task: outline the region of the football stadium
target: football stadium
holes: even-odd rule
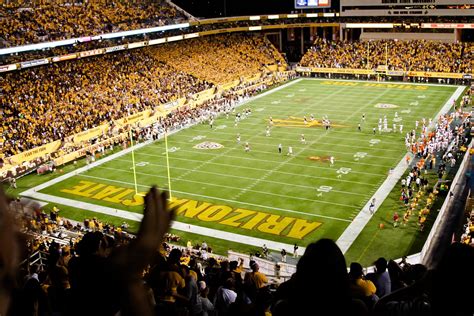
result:
[[[474,253],[474,214],[470,197],[472,160],[471,123],[474,63],[474,4],[471,0],[389,1],[361,0],[332,0],[238,1],[216,0],[59,1],[7,0],[1,4],[2,20],[0,39],[1,116],[0,161],[0,315],[192,315],[473,315],[474,308],[470,302]]]

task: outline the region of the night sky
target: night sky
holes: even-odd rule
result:
[[[297,11],[294,7],[294,0],[174,0],[172,1],[196,17],[203,17],[208,18],[213,17],[236,16],[246,15],[288,13]],[[332,0],[332,7],[334,8],[338,7],[339,0]],[[315,12],[322,12],[321,8]],[[306,11],[303,12],[312,12],[316,10]]]

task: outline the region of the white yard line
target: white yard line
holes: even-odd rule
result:
[[[293,245],[273,241],[244,235],[227,232],[220,230],[174,221],[172,224],[172,228],[180,231],[202,235],[244,244],[260,247],[264,244],[271,249],[277,250],[284,249],[292,249]],[[49,201],[54,203],[68,206],[98,213],[121,218],[138,222],[142,220],[143,215],[138,213],[121,210],[84,202],[58,197],[36,192],[32,192],[29,196],[36,199]]]
[[[348,180],[345,180],[338,178],[335,181],[357,184],[368,186],[375,186],[377,185],[368,184],[364,182],[360,182]],[[304,178],[314,179],[335,180],[332,178],[315,176],[302,174],[297,175]],[[260,171],[268,171],[265,169],[245,166],[241,166],[238,168]],[[228,167],[235,168],[235,166],[231,164],[217,163],[213,161],[212,165],[216,165]],[[193,160],[182,158],[175,157],[172,159],[178,160],[182,160],[190,162],[198,162],[201,160]],[[279,171],[274,172],[276,173],[294,176],[294,173]],[[166,167],[166,165],[157,164],[153,163],[149,163],[149,165],[157,166],[162,167]],[[189,169],[170,166],[170,169],[185,170]],[[213,174],[213,173],[206,171],[199,170],[195,172],[202,173],[208,173]],[[118,161],[129,162],[128,160],[118,159]],[[222,173],[217,174],[222,176]]]
[[[332,153],[337,153],[347,155],[352,155],[354,154],[346,151],[336,151],[329,148],[328,147],[324,148],[314,148],[308,147],[308,145],[321,144],[325,144],[320,142],[318,140],[326,135],[320,135],[317,139],[310,142],[306,139],[307,146],[292,146],[294,150],[301,150],[301,152],[306,150],[323,151],[327,151],[331,150]],[[367,154],[367,157],[371,157],[383,159],[393,159],[393,156],[389,156],[373,155]],[[259,145],[256,147],[260,147],[271,146],[274,150],[277,146],[263,143],[258,143],[252,142],[253,145]],[[267,151],[257,150],[252,149],[251,152],[254,152],[267,154],[272,152]],[[228,149],[226,153],[233,150],[237,150],[242,151],[237,145]],[[360,151],[365,149],[370,150],[378,148],[374,146],[375,147],[364,148],[366,147],[355,147],[360,149],[356,151]],[[180,149],[180,151],[196,153],[196,151],[192,150]],[[189,144],[189,142],[172,141],[173,143],[184,144]],[[299,141],[293,140],[294,143],[300,143]],[[213,154],[211,153],[204,153],[207,154]],[[275,150],[271,151],[275,153]],[[337,145],[332,144],[336,147]],[[223,156],[222,154],[218,156]],[[215,156],[215,154],[212,155]]]
[[[336,242],[343,253],[346,253],[350,247],[365,227],[373,215],[370,213],[369,208],[372,199],[375,198],[376,202],[374,213],[378,210],[380,206],[390,193],[403,175],[407,168],[407,165],[403,157],[396,167],[376,192],[368,201],[363,208],[349,226],[345,230]],[[465,87],[458,87],[456,90],[436,115],[433,121],[437,121],[440,116],[448,112],[452,105],[452,98],[457,99],[462,93]]]
[[[289,140],[299,142],[299,140],[294,138],[295,132],[286,132],[283,130],[294,128],[292,127],[285,127],[281,129],[275,129],[276,127],[270,130],[272,134],[277,134],[279,139],[285,140]],[[350,134],[351,136],[356,135],[361,135],[361,133],[353,130],[349,132],[346,132],[340,129],[333,129],[331,135],[342,133]],[[173,142],[177,138],[187,138],[192,139],[194,136],[183,134],[176,134],[173,138]],[[223,130],[219,130],[221,131],[213,131],[213,135],[216,132],[216,134],[234,135],[235,137],[235,133],[228,133]],[[360,141],[360,137],[354,137],[344,136],[344,139],[351,140]],[[389,143],[399,144],[401,141],[398,141],[387,139],[386,142]],[[326,138],[333,139],[340,139],[340,136],[336,136],[326,135]],[[397,131],[396,133],[388,132],[384,132],[384,134],[376,134],[379,135],[384,135],[401,134]],[[369,133],[362,133],[362,135],[373,137],[372,129]],[[292,135],[293,138],[284,138],[279,134],[286,135]],[[244,137],[251,134],[240,133],[242,137]],[[320,129],[324,133],[324,127],[321,126]],[[311,128],[305,128],[309,132],[311,132]],[[259,137],[266,138],[268,137],[263,136],[263,131],[261,136]],[[334,142],[329,144],[334,145]]]
[[[267,195],[286,198],[287,199],[306,201],[310,201],[312,202],[333,205],[345,207],[350,208],[357,208],[356,206],[350,205],[325,201],[316,200],[313,198],[307,198],[287,195],[283,195],[269,192],[265,191],[251,190],[247,190],[250,192]],[[186,179],[179,179],[176,178],[172,181],[180,181],[200,184],[208,186],[212,186],[229,189],[237,191],[241,189],[239,187],[216,184]],[[145,176],[149,176],[163,178],[167,179],[167,176],[160,176],[155,174],[136,172],[137,174]],[[116,170],[118,169],[101,167],[99,167],[103,169]],[[126,171],[122,170],[122,172],[133,173],[133,171]],[[89,175],[82,175],[78,175],[80,176],[89,177]],[[341,191],[337,191],[340,193],[346,193]],[[173,192],[177,192],[175,189]],[[257,180],[256,178],[252,180]],[[314,187],[311,189],[314,190]]]
[[[213,199],[221,201],[253,206],[268,209],[278,210],[281,211],[314,217],[319,217],[324,218],[346,222],[351,222],[350,220],[346,219],[323,215],[292,210],[263,205],[245,202],[236,200],[228,199],[221,198],[212,196],[197,194],[183,191],[173,190],[173,192],[177,192],[183,194],[200,197],[202,198]],[[125,184],[130,185],[134,185],[134,183],[130,182],[115,180],[82,174],[78,176],[96,179],[109,182]],[[140,187],[143,187],[149,189],[151,185],[136,184]]]
[[[338,144],[323,142],[318,141],[318,145],[340,146],[343,147],[355,148],[359,150],[365,149],[372,150],[377,148],[369,145],[365,146],[355,146],[344,144]],[[294,142],[295,143],[301,143],[299,139],[291,138],[286,138],[278,136],[278,140]],[[173,143],[184,144],[190,145],[189,144],[190,141],[180,141],[176,140],[178,133],[174,138]],[[259,137],[263,140],[267,139],[272,139],[272,136],[268,137],[263,135],[263,130],[261,135],[257,135],[254,137]],[[258,143],[254,142],[252,143],[261,146],[274,146],[267,143]],[[226,133],[219,130],[218,135],[222,134],[225,135],[235,135],[235,133]],[[390,151],[399,152],[399,150],[393,149],[384,149],[384,151]],[[184,135],[180,137],[192,138],[192,136]],[[301,146],[292,146],[296,149],[303,147]],[[396,134],[394,133],[384,133],[389,135]],[[358,133],[358,132],[354,130],[354,133]],[[215,137],[214,135],[209,137]],[[309,134],[304,134],[307,136]],[[317,148],[315,149],[322,150]],[[369,141],[366,142],[369,143]],[[294,132],[293,135],[294,137]]]
[[[267,180],[261,180],[264,182],[279,185],[302,188],[310,190],[314,190],[314,186],[301,185],[297,184],[291,184],[283,182]],[[258,179],[255,178],[238,176],[235,175],[225,174],[225,177],[254,181]],[[180,179],[180,181],[210,185],[220,186],[222,185],[212,184],[208,182],[202,182],[194,180],[186,179]],[[138,174],[156,177],[163,178],[167,179],[167,176],[148,172],[144,173],[140,172],[135,172]],[[368,194],[363,194],[344,191],[332,190],[330,192],[334,192],[365,197]],[[199,170],[198,173],[210,174],[222,177],[223,175],[222,173],[210,172]],[[116,170],[116,168],[103,167],[99,166],[95,168],[101,169],[112,170]],[[170,169],[183,170],[188,170],[187,168],[171,167],[170,165]],[[150,163],[147,165],[155,166],[166,167],[166,165],[162,165]],[[122,170],[122,172],[133,173],[133,171]],[[171,183],[177,180],[175,179],[171,179]],[[121,160],[117,159],[117,161],[124,161],[126,160]],[[229,186],[221,186],[223,187],[227,187]],[[230,188],[234,188],[236,187],[228,187]],[[287,197],[286,195],[283,197]],[[267,194],[267,192],[264,193]]]
[[[334,168],[328,167],[323,167],[315,165],[307,165],[296,163],[289,163],[286,165],[298,167],[303,167],[307,169],[313,169],[334,170]],[[245,160],[259,162],[268,162],[268,160],[246,157],[237,156],[229,155],[224,158],[234,158],[240,160]],[[336,161],[341,162],[372,166],[381,167],[387,167],[387,165],[370,164],[352,160],[351,161],[339,159]],[[194,155],[198,154],[215,156],[212,152],[200,151],[198,152],[190,150],[180,149],[180,152],[190,153],[190,154]],[[150,154],[141,152],[139,153],[135,153],[136,156],[147,156],[152,157],[163,158],[163,156],[161,155]],[[366,172],[358,171],[351,171],[351,173],[373,176],[373,175],[378,176],[381,174],[375,173]],[[202,162],[202,160],[191,159],[187,158],[175,157],[171,157],[174,159],[186,161],[191,162]],[[217,163],[213,161],[208,163],[210,164],[225,165],[227,164]],[[258,151],[253,150],[255,152],[268,154],[268,152]],[[234,168],[237,166],[230,164],[226,165]],[[239,166],[237,168],[248,168],[245,166]],[[266,169],[257,169],[263,171],[269,171]],[[279,155],[277,152],[273,155]],[[352,154],[346,153],[349,155],[354,155]],[[293,148],[299,148],[298,146]],[[371,155],[366,155],[369,157]]]

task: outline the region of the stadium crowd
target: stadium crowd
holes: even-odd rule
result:
[[[208,88],[208,84],[156,60],[145,52],[134,51],[104,56],[99,59],[88,59],[52,65],[40,68],[8,74],[3,78],[4,86],[3,96],[4,101],[2,126],[5,139],[3,151],[8,154],[14,154],[67,136],[143,110],[148,107],[172,101],[189,93],[195,93]]]
[[[177,43],[170,46],[153,47],[61,63],[9,73],[0,79],[4,87],[0,112],[2,119],[0,130],[3,136],[0,153],[10,156],[32,148],[91,128],[181,98],[190,98],[193,94],[215,86],[211,82],[219,83],[241,79],[245,76],[259,74],[267,70],[266,65],[284,64],[283,58],[269,42],[259,37],[242,34],[235,34],[230,36],[220,36]],[[181,52],[185,54],[181,59],[177,56]]]
[[[232,34],[188,40],[184,43],[175,43],[168,46],[162,46],[157,49],[156,58],[188,73],[196,77],[214,84],[224,84],[248,76],[254,75],[262,71],[265,66],[274,65],[286,66],[286,62],[282,56],[270,42],[265,37],[257,36],[247,36]]]
[[[1,23],[0,27],[4,46],[14,46],[86,36],[98,35],[106,33],[179,23],[187,19],[183,13],[177,10],[165,1],[148,1],[142,0],[130,2],[121,0],[109,1],[81,1],[69,2],[53,0],[53,1],[3,1],[0,7]]]
[[[166,130],[170,131],[179,129],[191,124],[202,122],[206,122],[212,117],[224,114],[228,115],[234,106],[269,87],[293,78],[296,74],[291,73],[267,74],[256,80],[242,83],[233,88],[226,91],[221,91],[213,98],[194,108],[185,107],[177,108],[150,125],[136,127],[133,137],[135,142],[140,142],[159,139]],[[86,164],[113,152],[118,147],[124,149],[130,145],[129,138],[130,125],[120,126],[111,124],[101,135],[79,143],[73,143],[70,137],[66,138],[58,151],[33,160],[27,161],[22,164],[0,172],[0,181],[12,179],[26,174],[35,171],[39,174],[58,171],[57,167],[51,159],[76,151],[82,151],[80,157],[86,156]],[[7,158],[0,158],[0,165],[10,160]],[[10,183],[14,189],[16,184]]]
[[[389,70],[446,72],[471,73],[473,69],[472,61],[474,45],[471,43],[447,43],[432,41],[414,40],[408,41],[386,40],[364,42],[362,41],[347,42],[339,41],[331,41],[318,38],[302,58],[300,65],[304,67],[374,69],[381,65],[385,65],[388,59],[388,66]]]
[[[53,209],[48,215],[38,209],[30,215],[26,225],[41,233],[44,237],[24,242],[27,237],[16,230],[21,213],[17,211],[19,201],[7,202],[4,194],[0,192],[1,239],[0,255],[3,264],[0,270],[0,314],[5,315],[115,315],[119,313],[129,315],[293,315],[312,313],[330,315],[470,315],[474,310],[470,300],[470,292],[461,290],[464,284],[470,284],[474,281],[470,270],[474,261],[474,248],[458,242],[450,246],[435,269],[429,270],[421,264],[411,265],[404,259],[400,262],[378,258],[374,272],[365,274],[360,263],[352,262],[348,273],[345,257],[333,240],[323,239],[309,245],[297,265],[297,271],[290,279],[278,285],[270,282],[268,277],[260,272],[258,264],[252,261],[244,267],[243,260],[235,261],[212,257],[206,260],[189,249],[170,247],[164,243],[174,213],[166,207],[166,194],[161,194],[153,187],[147,196],[144,217],[136,238],[122,238],[118,226],[114,230],[94,219],[75,226],[61,217],[59,209]],[[60,243],[62,236],[48,241],[42,226],[64,225],[72,229],[82,225],[82,232],[76,240]],[[26,255],[36,250],[48,251],[48,256],[42,266],[29,261],[21,270],[18,264],[20,254]],[[202,243],[200,252],[209,246]],[[29,244],[30,252],[21,248]]]

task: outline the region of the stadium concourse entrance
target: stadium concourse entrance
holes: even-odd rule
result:
[[[339,34],[339,30],[334,27],[311,27],[309,28],[290,28],[264,33],[266,38],[272,42],[285,56],[289,63],[295,63],[299,62],[306,51],[310,48],[317,37],[329,40],[335,40]]]

